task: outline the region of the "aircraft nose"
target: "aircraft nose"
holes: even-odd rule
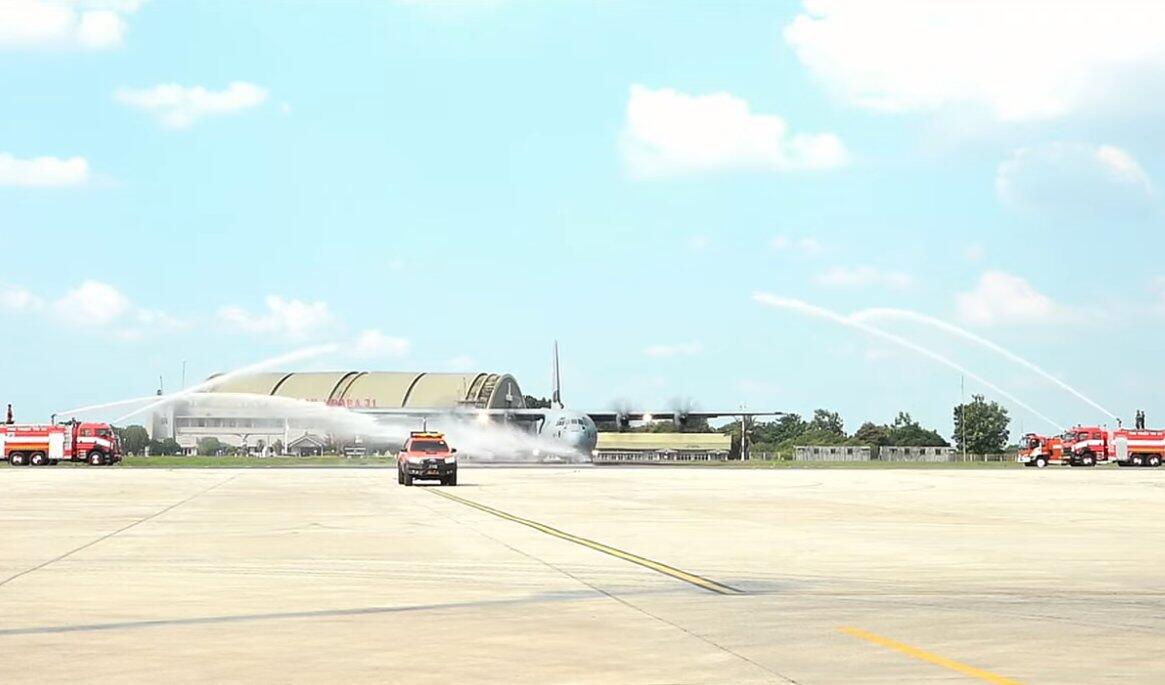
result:
[[[580,447],[586,442],[586,432],[582,430],[571,430],[564,436],[569,444],[573,447]]]

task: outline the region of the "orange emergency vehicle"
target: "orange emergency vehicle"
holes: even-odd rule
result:
[[[442,432],[412,432],[397,457],[398,475],[398,483],[408,486],[413,484],[414,479],[439,480],[442,485],[457,486],[457,460],[455,454],[457,450],[450,447]]]

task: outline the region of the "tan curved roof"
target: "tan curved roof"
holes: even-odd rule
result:
[[[271,394],[279,396],[318,402],[327,402],[333,400],[335,392],[342,381],[355,372],[312,372],[308,373],[291,373],[275,388]]]
[[[432,407],[451,407],[470,399],[470,390],[475,380],[483,374],[471,373],[425,373],[419,377],[405,400],[405,406],[425,408]]]
[[[488,373],[368,372],[348,372],[262,373],[237,377],[211,389],[210,391],[270,395],[357,407],[380,408],[451,408],[461,406],[500,408],[524,408],[524,398],[516,381],[511,375]]]
[[[375,372],[361,374],[355,378],[340,399],[348,402],[363,403],[367,402],[383,408],[397,408],[401,407],[414,381],[423,374],[412,372],[397,373]]]
[[[270,395],[278,384],[291,374],[287,372],[271,372],[242,375],[231,378],[210,388],[211,392],[259,394],[264,395]]]

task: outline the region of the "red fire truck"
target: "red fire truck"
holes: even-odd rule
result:
[[[1017,460],[1025,466],[1043,468],[1050,464],[1063,464],[1063,442],[1061,436],[1044,436],[1030,433],[1023,436]]]
[[[120,462],[122,455],[120,444],[110,424],[72,421],[60,424],[22,424],[8,423],[0,424],[0,452],[5,460],[13,466],[31,465],[35,466],[54,465],[61,461],[83,461],[92,465],[108,465]]]
[[[1066,432],[1063,438],[1064,451],[1074,465],[1089,461],[1093,463],[1111,461],[1120,466],[1134,466],[1159,467],[1165,459],[1165,430],[1133,429],[1119,429],[1113,430],[1092,426],[1078,426]]]

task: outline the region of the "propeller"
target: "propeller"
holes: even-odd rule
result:
[[[669,407],[672,412],[673,423],[678,427],[685,426],[688,422],[690,414],[695,410],[695,403],[693,399],[689,397],[678,397],[672,399],[669,403]]]
[[[617,430],[621,431],[629,428],[630,424],[629,414],[634,410],[630,401],[625,398],[618,398],[611,403],[611,408],[615,415],[615,426]]]

